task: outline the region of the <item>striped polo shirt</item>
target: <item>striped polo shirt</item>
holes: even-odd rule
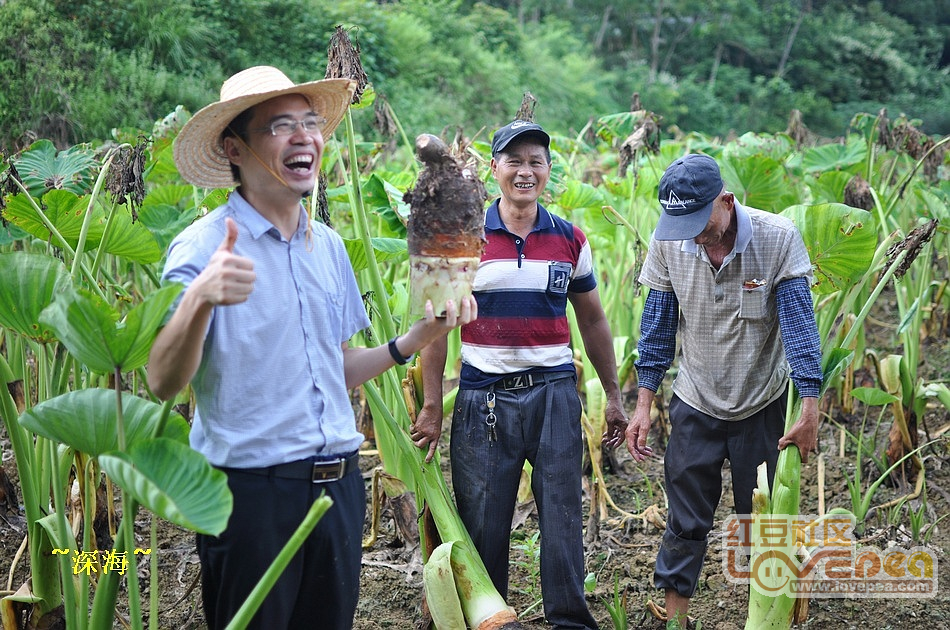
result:
[[[478,319],[461,328],[462,352],[461,389],[486,387],[503,376],[519,373],[574,370],[566,308],[569,292],[581,293],[593,290],[596,286],[589,243],[581,230],[569,222],[549,212],[539,204],[537,224],[525,239],[508,231],[499,217],[498,199],[487,209],[485,225],[486,245],[474,280],[473,293],[478,305]]]

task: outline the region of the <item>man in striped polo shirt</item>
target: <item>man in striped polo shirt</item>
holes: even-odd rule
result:
[[[479,319],[461,328],[462,360],[459,389],[452,421],[451,448],[452,480],[459,511],[498,591],[507,596],[510,529],[524,461],[533,464],[532,489],[537,505],[541,535],[541,580],[545,617],[556,628],[598,628],[585,602],[581,488],[583,439],[580,421],[581,411],[566,308],[571,301],[584,344],[607,396],[605,445],[612,447],[622,443],[626,425],[610,328],[599,299],[589,243],[581,230],[537,203],[551,175],[550,136],[536,123],[516,119],[493,135],[491,171],[502,193],[487,209],[485,228],[487,243],[472,288],[478,307]],[[445,362],[444,339],[423,351],[425,404],[411,432],[415,443],[434,452],[442,427],[442,378]]]
[[[627,432],[627,447],[638,462],[653,453],[646,443],[651,424],[650,412],[657,390],[673,360],[678,332],[682,351],[669,409],[671,432],[663,462],[669,508],[667,527],[656,559],[655,585],[664,590],[669,628],[685,627],[689,600],[697,586],[710,530],[722,490],[721,471],[725,458],[730,460],[736,514],[750,514],[758,464],[767,462],[770,481],[773,477],[779,450],[795,443],[804,461],[816,446],[818,423],[817,399],[822,381],[820,344],[810,293],[811,263],[800,233],[788,218],[743,206],[725,189],[718,164],[709,155],[691,154],[672,162],[660,180],[659,199],[662,209],[639,280],[650,288],[642,317],[637,363],[639,385],[637,406]],[[802,415],[784,436],[788,378],[793,381],[802,399]]]

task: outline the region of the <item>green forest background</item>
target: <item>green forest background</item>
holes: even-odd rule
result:
[[[0,151],[8,155],[43,137],[60,146],[112,139],[116,128],[147,129],[180,106],[189,113],[216,99],[224,78],[254,64],[276,65],[297,82],[323,77],[328,43],[335,25],[345,25],[361,52],[363,66],[378,95],[391,105],[408,135],[462,128],[468,135],[495,128],[513,118],[526,90],[537,98],[536,121],[563,134],[580,131],[592,118],[629,110],[635,92],[645,108],[660,115],[664,133],[686,130],[718,136],[785,129],[792,109],[802,112],[804,125],[822,137],[842,136],[854,114],[887,108],[889,116],[907,115],[927,134],[950,134],[950,0],[847,2],[839,0],[535,0],[475,2],[465,0],[405,1],[328,0],[0,0]],[[358,119],[360,133],[373,134],[371,116]]]

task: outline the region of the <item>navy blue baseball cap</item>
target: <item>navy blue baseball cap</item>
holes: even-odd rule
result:
[[[491,154],[494,156],[501,152],[515,139],[526,134],[530,134],[538,139],[545,148],[549,150],[550,138],[540,125],[529,121],[521,120],[515,120],[496,131],[492,140]]]
[[[714,202],[723,190],[723,182],[718,164],[713,158],[703,154],[690,154],[676,160],[666,170],[660,180],[658,197],[663,210],[658,221],[654,235],[655,240],[691,240],[700,234],[708,223],[712,212]]]

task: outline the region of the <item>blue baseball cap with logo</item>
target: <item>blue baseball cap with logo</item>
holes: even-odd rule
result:
[[[526,134],[530,134],[536,137],[545,148],[549,148],[550,138],[540,125],[529,121],[521,120],[515,120],[495,132],[492,141],[491,154],[494,156],[503,151],[514,139]]]
[[[718,164],[713,158],[703,154],[690,154],[676,160],[666,170],[660,180],[658,197],[663,210],[658,221],[654,235],[655,240],[691,240],[700,234],[708,223],[712,212],[714,202],[723,190],[723,182]]]

